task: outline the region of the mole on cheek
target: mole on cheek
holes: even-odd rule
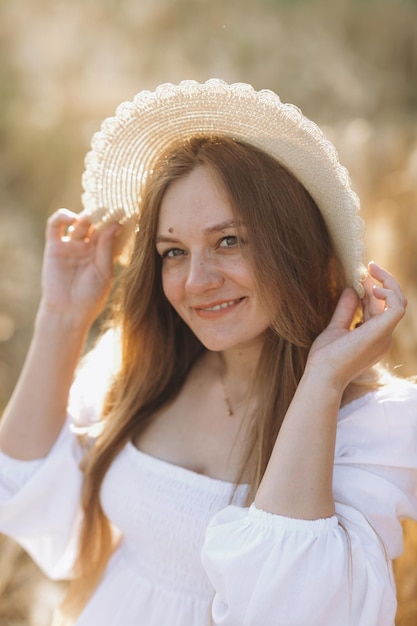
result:
[[[174,231],[173,227],[170,227],[168,230],[169,233],[173,233]]]

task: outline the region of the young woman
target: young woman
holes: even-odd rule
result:
[[[215,80],[200,85],[191,81],[142,93],[104,123],[87,158],[83,215],[60,209],[49,219],[43,270],[43,293],[30,350],[19,382],[3,418],[0,433],[0,530],[16,538],[51,577],[72,579],[58,620],[80,626],[161,626],[279,626],[392,626],[397,603],[390,563],[402,550],[401,517],[417,517],[417,388],[410,383],[383,374],[375,366],[388,352],[393,332],[405,312],[406,301],[394,277],[373,262],[364,271],[358,201],[330,143],[294,106],[282,104],[275,94]],[[112,287],[114,262],[123,244],[129,247],[128,260],[117,283],[106,332],[74,376],[91,325],[102,311]]]

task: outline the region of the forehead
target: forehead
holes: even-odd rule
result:
[[[220,180],[212,170],[205,166],[198,166],[184,177],[172,183],[165,193],[161,203],[158,224],[158,230],[169,231],[182,227],[199,225],[203,228],[209,227],[211,223],[216,223],[233,218],[232,207],[226,192]]]

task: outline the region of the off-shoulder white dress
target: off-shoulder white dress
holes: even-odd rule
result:
[[[286,518],[243,505],[247,488],[204,476],[147,455],[128,443],[116,458],[103,483],[101,496],[105,513],[121,534],[120,545],[110,560],[103,579],[76,624],[80,626],[215,626],[393,626],[396,608],[395,591],[390,561],[402,552],[401,517],[417,518],[417,388],[403,381],[397,381],[340,409],[334,472],[334,491],[338,514],[328,519],[309,521]],[[78,464],[83,452],[68,421],[47,458],[25,463],[0,454],[0,531],[16,538],[50,577],[67,577],[73,562],[79,518],[78,506],[82,477]]]

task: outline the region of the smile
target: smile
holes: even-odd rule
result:
[[[238,298],[238,299],[228,301],[213,305],[213,306],[199,308],[198,310],[203,311],[218,311],[224,309],[226,309],[236,304],[242,300],[242,298]]]

